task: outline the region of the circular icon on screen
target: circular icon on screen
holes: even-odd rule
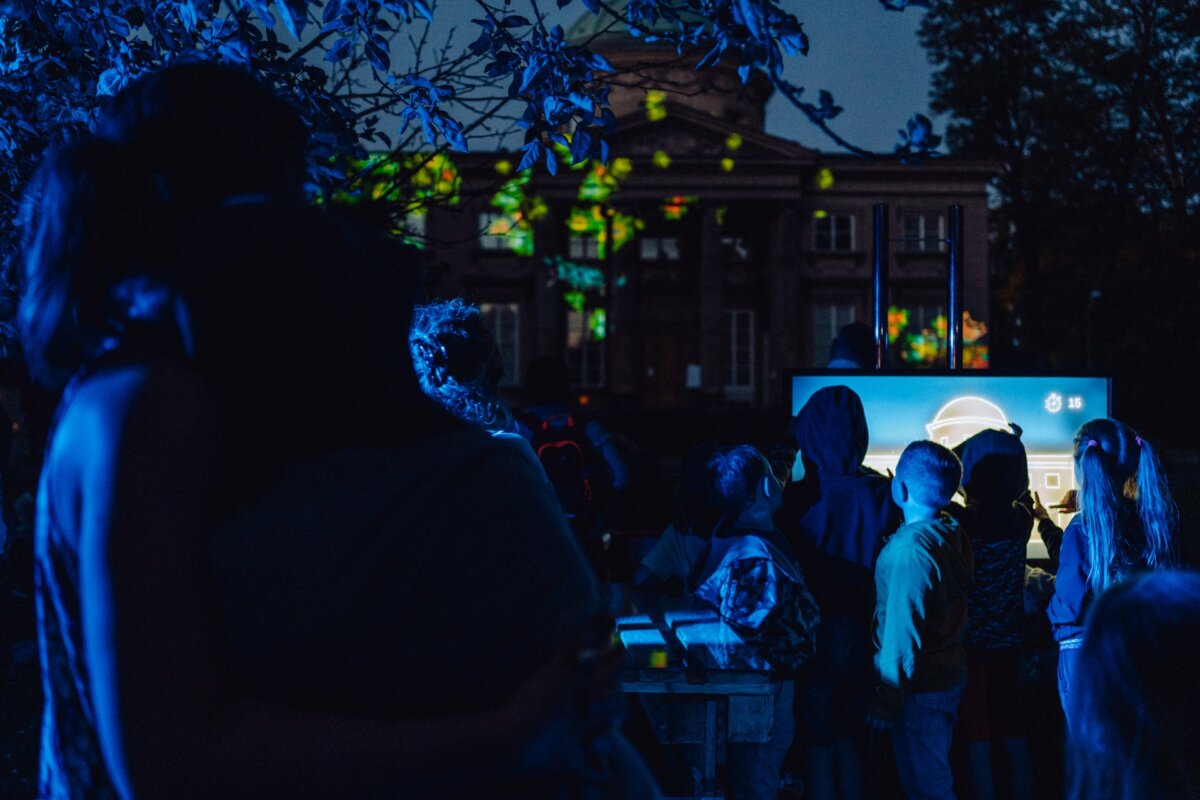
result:
[[[990,401],[980,397],[966,396],[956,398],[945,405],[926,427],[930,439],[949,448],[956,447],[968,438],[985,429],[1006,430],[1009,425],[1006,415],[1000,407]]]
[[[1051,413],[1057,413],[1063,408],[1063,398],[1058,392],[1051,392],[1046,398],[1044,402],[1044,406],[1047,411]]]

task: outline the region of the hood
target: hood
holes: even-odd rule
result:
[[[1022,496],[1029,488],[1027,457],[1025,449],[1018,436],[1002,430],[984,430],[969,438],[956,449],[963,466],[963,489],[969,502],[987,506],[1008,506]]]
[[[860,397],[847,386],[833,386],[821,389],[814,393],[797,415],[795,429],[796,443],[807,466],[812,465],[819,474],[827,476],[856,474],[860,469],[870,441],[868,428]]]

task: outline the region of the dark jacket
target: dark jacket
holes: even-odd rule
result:
[[[966,681],[967,665],[964,641],[967,616],[966,607],[973,569],[970,541],[953,518],[944,516],[905,525],[889,538],[876,565],[877,600],[875,618],[876,665],[881,695],[894,710],[905,693],[949,690]]]
[[[966,506],[951,505],[951,510],[970,539],[974,556],[974,581],[968,604],[967,644],[974,647],[995,649],[1018,646],[1022,640],[1023,601],[1026,549],[1031,535],[1033,520],[1029,510],[1016,502],[1028,491],[1028,467],[1025,449],[1018,437],[1005,431],[984,430],[964,442],[958,449],[963,466],[963,486]]]
[[[823,615],[854,615],[869,621],[874,604],[873,570],[885,535],[897,527],[901,516],[891,498],[889,479],[861,467],[869,442],[868,427],[859,396],[844,385],[821,389],[812,396],[795,418],[795,437],[805,469],[804,480],[785,489],[783,506],[777,518],[797,557]]]

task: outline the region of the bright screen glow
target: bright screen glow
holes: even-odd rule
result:
[[[817,389],[843,384],[856,391],[863,403],[871,436],[865,464],[883,473],[895,468],[901,452],[911,441],[929,439],[953,448],[979,431],[990,428],[1007,430],[1010,422],[1020,426],[1029,461],[1030,485],[1046,506],[1056,503],[1075,486],[1072,452],[1073,437],[1081,424],[1091,419],[1110,416],[1108,378],[1099,377],[1018,377],[981,374],[974,371],[957,375],[887,374],[829,371],[791,376],[791,411],[795,415]],[[1030,549],[1030,557],[1045,557],[1045,549],[1035,534]],[[1061,513],[1056,521],[1064,526],[1069,518]]]

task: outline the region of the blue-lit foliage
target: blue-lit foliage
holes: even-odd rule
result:
[[[426,46],[437,14],[427,0],[192,0],[56,0],[6,0],[0,18],[0,257],[7,261],[15,250],[18,197],[40,153],[50,144],[72,138],[89,125],[102,102],[144,71],[181,59],[203,58],[241,65],[277,88],[301,110],[312,131],[311,188],[325,197],[348,179],[345,164],[381,144],[396,155],[422,149],[466,151],[475,137],[497,137],[513,124],[525,132],[519,170],[539,166],[554,174],[562,160],[608,162],[607,136],[615,122],[600,75],[614,69],[602,55],[567,42],[562,28],[547,26],[541,9],[551,0],[529,0],[527,18],[501,0],[477,0],[479,35],[464,51]],[[784,81],[784,56],[807,53],[808,40],[798,19],[771,0],[632,0],[623,9],[603,0],[553,0],[559,8],[577,5],[580,11],[609,16],[638,36],[673,43],[680,53],[698,55],[700,69],[733,58],[744,81],[757,71],[765,73],[810,119],[842,145],[851,147],[827,126],[840,109],[824,91],[813,104],[801,98],[802,89]],[[901,147],[903,156],[919,155],[938,145],[925,120],[910,124]],[[398,66],[394,44],[405,40],[406,63]],[[885,6],[898,9],[909,3],[881,0]]]

